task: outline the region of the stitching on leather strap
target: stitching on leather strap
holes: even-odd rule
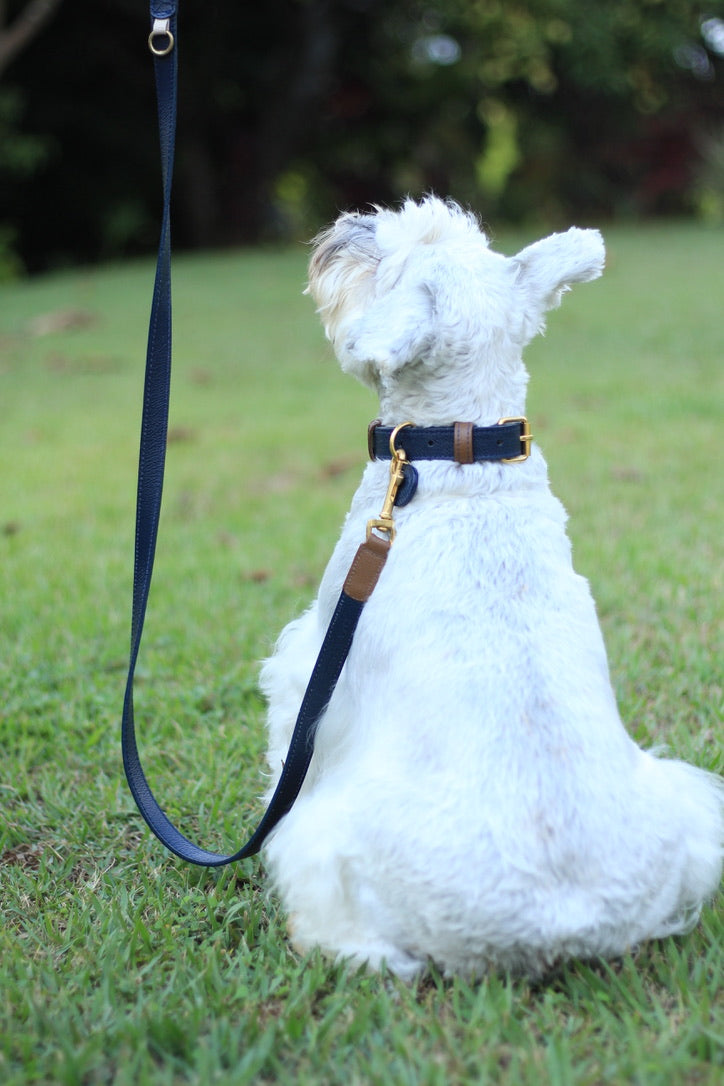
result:
[[[371,534],[369,539],[359,546],[344,583],[343,590],[345,594],[360,602],[366,602],[373,590],[382,571],[390,548],[390,543]]]
[[[470,464],[474,463],[473,435],[473,423],[469,422],[454,422],[454,460],[461,464]]]

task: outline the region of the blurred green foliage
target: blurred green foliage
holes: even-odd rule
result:
[[[180,107],[174,214],[175,242],[180,247],[204,247],[307,236],[341,207],[362,206],[428,190],[453,195],[495,222],[540,219],[551,225],[585,219],[699,213],[715,220],[724,202],[718,150],[724,130],[724,0],[269,0],[263,5],[224,0],[182,0],[180,7]],[[3,72],[0,88],[0,232],[29,270],[149,251],[156,241],[159,195],[153,75],[146,47],[147,11],[141,0],[63,0],[52,19]],[[8,26],[28,0],[6,0]]]

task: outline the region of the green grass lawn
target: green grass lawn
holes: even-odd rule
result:
[[[720,1082],[724,1060],[721,897],[690,936],[648,945],[614,964],[572,964],[543,987],[495,976],[475,985],[431,976],[412,986],[293,953],[257,860],[220,873],[184,866],[149,836],[122,780],[118,733],[129,632],[136,455],[152,266],[146,263],[60,274],[0,290],[0,1083],[31,1084],[409,1084],[712,1084]],[[260,815],[264,740],[257,668],[285,621],[310,602],[366,457],[366,424],[376,410],[370,394],[337,371],[303,288],[306,253],[293,251],[218,254],[177,259],[174,276],[175,354],[168,470],[156,572],[137,687],[137,719],[149,775],[169,813],[211,848],[236,848]],[[622,712],[635,738],[716,770],[722,766],[722,528],[720,435],[724,388],[721,300],[723,233],[710,228],[668,225],[608,231],[609,263],[603,280],[576,288],[526,355],[532,375],[529,409],[533,431],[547,455],[553,486],[568,508],[577,568],[592,580]],[[498,246],[506,251],[535,238],[503,238]]]

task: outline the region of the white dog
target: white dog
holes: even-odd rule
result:
[[[314,758],[303,791],[266,846],[267,863],[287,910],[294,943],[413,977],[430,959],[447,973],[478,974],[492,967],[538,975],[565,958],[620,955],[643,939],[684,932],[695,923],[703,900],[719,887],[724,833],[724,794],[718,778],[685,764],[644,753],[630,740],[618,716],[599,626],[587,582],[573,571],[564,510],[549,490],[544,459],[535,445],[528,459],[516,462],[416,459],[420,485],[410,503],[394,511],[397,534],[377,587],[366,605],[341,679],[318,728]],[[315,241],[309,286],[342,367],[378,392],[383,425],[447,426],[460,421],[486,427],[524,413],[527,376],[520,354],[570,284],[598,278],[605,260],[599,232],[575,229],[540,240],[510,259],[492,252],[474,217],[432,196],[394,211],[344,215]],[[269,702],[269,765],[277,780],[304,690],[350,563],[387,490],[389,459],[369,462],[313,606],[285,629],[261,676]]]

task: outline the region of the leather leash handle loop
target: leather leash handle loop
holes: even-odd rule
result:
[[[390,544],[377,539],[361,546],[340,597],[303,699],[279,783],[264,816],[251,838],[233,854],[218,854],[200,847],[180,833],[159,805],[145,777],[138,750],[134,722],[133,683],[149,596],[160,515],[167,439],[172,345],[170,207],[174,152],[177,95],[177,3],[151,0],[152,32],[148,43],[154,56],[162,166],[163,214],[149,329],[139,455],[130,658],[122,715],[121,740],[124,769],[130,789],[145,822],[166,848],[188,862],[214,868],[257,854],[269,833],[292,806],[302,786],[313,754],[315,729],[330,700],[348,654],[362,609],[382,570]]]

